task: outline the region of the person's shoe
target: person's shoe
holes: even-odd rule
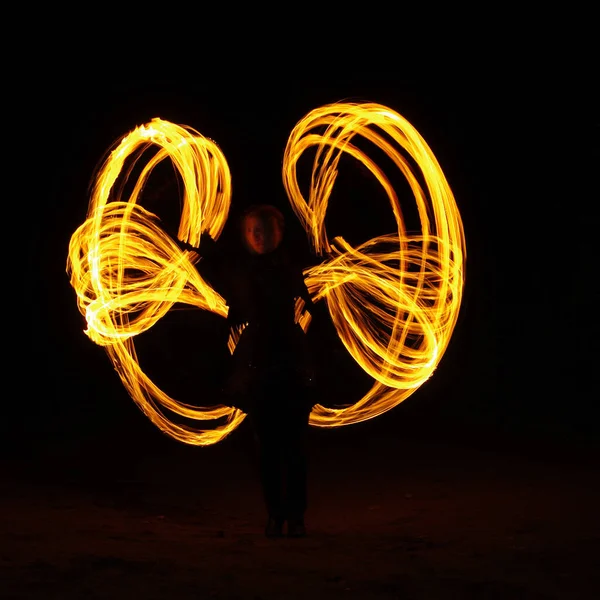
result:
[[[270,517],[267,522],[265,529],[265,533],[266,537],[271,538],[277,538],[283,536],[283,522],[274,518]]]
[[[305,537],[307,534],[305,525],[303,519],[293,519],[288,522],[287,536],[292,538],[296,538]]]

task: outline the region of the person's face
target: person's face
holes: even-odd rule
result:
[[[250,250],[257,254],[265,254],[272,251],[278,246],[282,236],[279,228],[275,219],[270,219],[266,220],[255,216],[250,215],[245,219],[244,228],[244,238]]]

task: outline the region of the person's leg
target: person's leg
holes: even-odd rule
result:
[[[259,473],[265,505],[268,516],[266,534],[271,537],[281,536],[285,517],[282,469],[281,432],[273,414],[264,407],[259,407],[253,411],[251,416],[255,430],[256,435]]]
[[[302,405],[301,398],[298,398],[298,405],[287,416],[286,431],[284,451],[284,459],[286,471],[286,518],[288,522],[288,535],[292,537],[300,537],[306,534],[304,519],[308,501],[307,478],[307,459],[306,444],[309,425],[308,422],[310,410]]]

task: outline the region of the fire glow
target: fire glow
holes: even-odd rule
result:
[[[370,391],[352,403],[315,405],[310,417],[311,426],[330,427],[352,424],[381,415],[407,398],[432,376],[446,349],[457,321],[464,285],[465,240],[462,222],[453,194],[433,153],[415,128],[394,110],[376,103],[331,103],[309,112],[292,130],[285,149],[282,172],[284,186],[293,209],[305,229],[314,252],[324,260],[303,272],[313,301],[324,301],[340,339],[354,360],[374,379]],[[178,302],[227,317],[228,303],[202,279],[196,266],[201,254],[200,234],[205,231],[216,240],[224,229],[231,203],[231,173],[219,146],[192,128],[157,119],[134,129],[109,150],[93,181],[86,220],[71,236],[66,268],[77,297],[77,305],[87,324],[85,332],[92,341],[104,347],[126,389],[141,410],[161,431],[186,444],[210,446],[230,434],[247,416],[238,409],[208,402],[202,407],[177,401],[155,385],[139,366],[133,339],[148,330]],[[329,241],[324,220],[343,154],[362,164],[386,192],[397,228],[354,247],[339,236]],[[159,218],[137,202],[152,170],[165,159],[169,159],[182,177],[182,207],[178,238],[199,248],[199,254],[181,249],[161,228]],[[354,141],[362,139],[380,149],[407,181],[415,199],[421,227],[417,236],[407,232],[398,196],[384,170]],[[123,173],[126,161],[137,162],[151,146],[156,150],[125,199],[125,184],[130,172]],[[312,157],[312,173],[306,189],[301,191],[296,168],[301,156],[310,149],[305,156]],[[364,198],[364,213],[368,216],[369,198]]]

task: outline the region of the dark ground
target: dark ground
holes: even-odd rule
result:
[[[220,445],[204,448],[185,447],[149,430],[116,433],[69,440],[3,460],[0,505],[0,573],[3,599],[80,599],[246,598],[467,599],[541,599],[595,600],[600,592],[599,445],[583,439],[524,434],[428,423],[407,414],[393,425],[373,422],[339,430],[312,430],[310,449],[310,506],[307,516],[308,538],[296,540],[268,540],[263,536],[264,514],[251,455],[251,434],[245,423]]]

